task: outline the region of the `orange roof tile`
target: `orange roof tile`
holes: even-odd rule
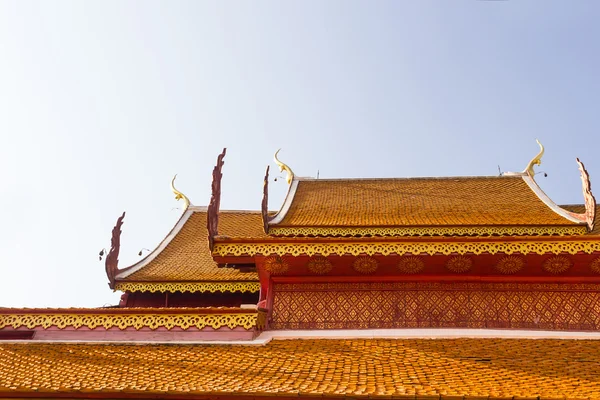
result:
[[[553,225],[572,226],[578,224],[557,214],[537,196],[520,175],[495,177],[467,177],[435,178],[316,180],[300,179],[290,207],[282,221],[275,226],[306,226],[319,227],[342,226],[349,227],[374,226],[532,226]]]
[[[117,279],[118,282],[131,281],[149,282],[156,281],[164,282],[169,281],[258,281],[258,276],[256,272],[245,273],[233,268],[218,268],[211,255],[208,245],[207,216],[206,211],[194,211],[178,233],[156,257],[146,265],[125,278]],[[225,235],[234,235],[239,237],[264,235],[261,216],[260,212],[231,212],[225,211],[220,214],[219,229]]]
[[[600,341],[579,340],[468,339],[353,340],[295,340],[273,341],[265,346],[77,344],[26,343],[22,344],[0,343],[0,398],[31,394],[42,396],[68,395],[84,397],[89,394],[174,397],[227,394],[268,395],[299,395],[402,396],[446,398],[453,396],[479,396],[487,398],[600,398]]]

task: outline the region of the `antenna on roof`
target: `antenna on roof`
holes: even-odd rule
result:
[[[498,166],[498,170],[499,176],[503,176],[502,175],[501,169],[499,164]]]
[[[319,169],[317,172],[316,179],[319,179]]]

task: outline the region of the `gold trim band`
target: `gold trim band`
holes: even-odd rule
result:
[[[208,327],[218,329],[225,326],[231,329],[242,327],[248,330],[260,324],[264,324],[263,317],[259,318],[259,312],[254,313],[192,314],[122,314],[118,315],[110,314],[65,314],[61,313],[47,314],[0,314],[0,329],[7,327],[17,329],[23,326],[32,329],[39,327],[46,329],[54,326],[60,329],[71,327],[77,329],[84,327],[93,329],[101,327],[105,329],[116,327],[122,330],[129,328],[141,329],[146,327],[154,330],[162,326],[169,330],[176,327],[183,329],[195,328],[200,329]]]
[[[421,243],[415,242],[376,242],[320,243],[216,243],[213,251],[215,255],[224,256],[261,255],[265,256],[274,255],[290,255],[294,256],[305,255],[312,256],[318,254],[323,256],[336,255],[352,255],[357,256],[363,254],[371,255],[380,254],[385,256],[393,254],[402,255],[409,253],[414,255],[425,254],[433,255],[439,253],[446,255],[457,253],[462,254],[502,253],[509,254],[517,253],[526,254],[533,253],[541,255],[550,253],[555,254],[565,253],[574,254],[581,252],[589,254],[600,251],[600,240],[593,241],[549,241],[527,242],[426,242]]]
[[[496,227],[492,226],[472,227],[361,227],[280,227],[274,226],[269,228],[269,234],[279,236],[331,236],[335,237],[368,236],[486,236],[498,235],[509,236],[574,235],[582,235],[588,232],[586,226],[544,226],[540,227],[530,226],[502,226]]]
[[[218,292],[247,292],[254,293],[259,292],[260,288],[259,282],[253,282],[248,282],[141,282],[119,282],[115,285],[115,289],[124,292],[148,292],[152,293],[159,292],[163,293],[168,292],[172,293],[179,292],[189,292],[193,293],[198,292],[202,293],[207,292],[213,293]]]

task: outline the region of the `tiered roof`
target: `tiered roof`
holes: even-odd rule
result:
[[[390,397],[412,399],[457,399],[474,398],[497,399],[529,398],[533,399],[600,398],[600,341],[585,340],[470,339],[332,340],[277,340],[262,346],[185,345],[27,344],[0,344],[0,397],[30,396],[51,397],[68,396],[72,398],[90,396],[116,398],[171,398],[237,395],[286,397],[315,396]]]

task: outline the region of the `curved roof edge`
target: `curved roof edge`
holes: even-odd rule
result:
[[[557,214],[566,219],[572,222],[584,225],[586,221],[577,215],[562,208],[553,201],[541,188],[537,183],[529,174],[525,173],[514,173],[513,175],[520,175],[530,188],[544,204],[545,204],[553,211]]]
[[[278,224],[282,222],[290,207],[292,203],[295,196],[300,179],[294,177],[290,185],[289,185],[287,194],[283,204],[280,210],[269,220],[268,224],[269,226]]]
[[[206,211],[208,207],[194,206],[190,205],[184,212],[173,228],[154,250],[151,251],[146,257],[134,264],[119,271],[115,278],[117,280],[123,279],[143,268],[155,259],[168,245],[177,235],[194,212],[201,211]]]

